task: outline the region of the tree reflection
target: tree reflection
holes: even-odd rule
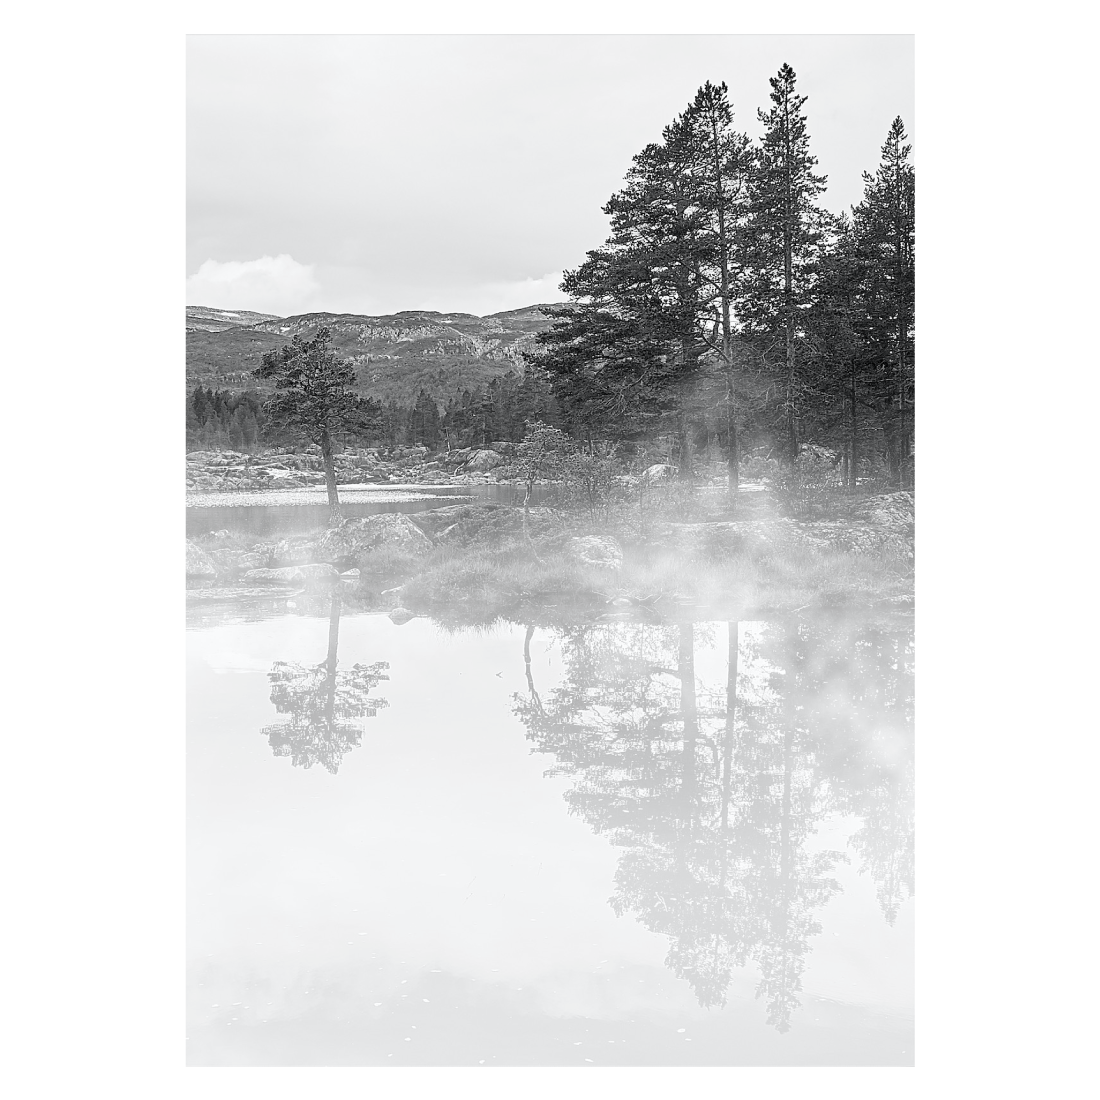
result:
[[[911,647],[860,628],[769,625],[742,638],[738,623],[726,624],[726,683],[710,687],[695,672],[695,646],[707,626],[656,627],[619,623],[562,632],[565,674],[546,699],[539,698],[530,671],[530,628],[525,643],[529,695],[516,697],[515,708],[536,748],[557,758],[550,773],[575,777],[566,797],[570,809],[622,849],[611,903],[617,914],[634,914],[647,928],[671,937],[666,965],[690,984],[701,1006],[723,1006],[734,968],[756,963],[769,1023],[786,1032],[799,999],[811,939],[822,930],[816,916],[840,887],[831,875],[844,853],[816,850],[811,840],[826,815],[857,814],[864,822],[851,844],[878,885],[880,901],[889,921],[912,886]]]
[[[267,737],[275,756],[289,756],[293,766],[308,768],[318,762],[335,775],[345,754],[360,744],[363,718],[374,716],[388,702],[369,695],[379,682],[388,678],[383,671],[389,667],[387,662],[356,664],[346,671],[337,668],[340,609],[339,599],[330,600],[328,649],[325,661],[315,666],[304,666],[296,663],[276,661],[268,675],[272,686],[270,698],[278,713],[289,716],[287,721],[266,726],[260,731]]]

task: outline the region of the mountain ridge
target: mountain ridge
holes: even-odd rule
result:
[[[310,336],[323,326],[330,328],[333,350],[359,367],[359,390],[384,401],[411,405],[421,389],[442,402],[466,389],[477,390],[509,372],[523,374],[523,353],[533,349],[536,335],[551,324],[543,311],[561,303],[541,303],[482,316],[467,313],[415,310],[379,315],[316,312],[283,317],[192,306],[187,307],[187,383],[194,386],[264,389],[251,375],[267,351],[278,350],[296,335]],[[234,317],[259,320],[244,324],[227,323]]]

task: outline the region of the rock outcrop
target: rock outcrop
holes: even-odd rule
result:
[[[615,539],[608,536],[589,535],[570,538],[565,547],[567,556],[576,563],[584,566],[619,570],[623,562],[623,553],[621,547]]]
[[[504,464],[505,460],[500,454],[493,450],[477,450],[467,462],[466,467],[468,471],[479,473],[486,473]]]
[[[290,585],[311,584],[321,581],[331,583],[339,579],[338,571],[329,564],[320,563],[297,566],[292,566],[277,568],[259,568],[246,571],[241,578],[242,582],[254,584],[279,584]]]
[[[383,513],[358,519],[346,520],[339,525],[326,531],[317,544],[317,553],[322,560],[347,568],[354,566],[362,567],[371,554],[383,549],[389,549],[416,556],[423,556],[432,549],[431,539],[404,513]]]
[[[190,539],[186,541],[186,576],[191,577],[215,577],[218,571],[214,561],[208,553]]]

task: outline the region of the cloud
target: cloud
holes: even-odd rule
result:
[[[483,316],[537,304],[564,302],[566,296],[559,289],[563,272],[551,272],[536,278],[530,277],[520,280],[485,283],[466,288],[454,287],[447,291],[436,291],[430,304],[426,301],[417,306],[402,306],[398,308],[421,308],[470,313]]]
[[[307,312],[317,307],[316,301],[321,289],[313,265],[301,264],[286,253],[274,257],[266,255],[254,260],[224,262],[208,259],[187,280],[187,304],[229,309],[241,309],[285,315]]]

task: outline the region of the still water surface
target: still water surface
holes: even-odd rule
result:
[[[189,495],[186,517],[186,536],[190,538],[223,529],[260,538],[281,538],[323,530],[327,525],[329,510],[325,488],[321,487],[293,490],[271,490],[193,493]],[[462,486],[395,486],[381,485],[341,486],[339,490],[341,509],[346,518],[357,518],[387,512],[414,513],[451,504],[481,502],[515,503],[523,489],[511,483]],[[539,494],[537,486],[533,499],[538,502]]]
[[[190,1065],[912,1065],[912,622],[598,623],[557,630],[512,624],[458,631],[421,618],[397,627],[386,616],[331,609],[325,615],[197,611],[189,632],[188,779],[188,1056]]]

